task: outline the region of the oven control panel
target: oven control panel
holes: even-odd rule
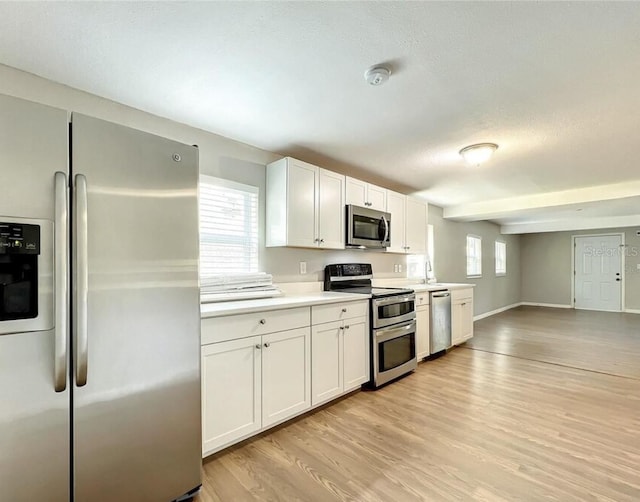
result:
[[[36,255],[40,254],[40,228],[38,225],[15,223],[0,222],[0,255]]]

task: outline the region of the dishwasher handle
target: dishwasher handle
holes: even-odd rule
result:
[[[443,292],[445,293],[432,294],[431,296],[434,298],[443,298],[451,296],[449,292]]]

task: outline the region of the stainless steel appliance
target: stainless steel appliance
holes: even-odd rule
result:
[[[365,248],[369,249],[374,248],[385,248],[390,246],[391,224],[391,217],[390,213],[383,212],[368,208],[352,205],[347,205],[346,213],[347,217],[346,227],[347,231],[346,240],[346,246],[356,248]]]
[[[325,266],[325,290],[365,294],[370,297],[371,354],[371,379],[369,383],[372,387],[376,388],[417,368],[416,348],[415,297],[413,290],[396,288],[382,288],[372,287],[372,266],[368,264],[351,263]]]
[[[0,499],[15,502],[108,502],[135,501],[156,502],[187,499],[201,484],[200,359],[198,269],[197,148],[75,113],[69,118],[67,111],[0,95],[0,169],[3,189],[0,201]]]
[[[450,292],[446,290],[430,291],[430,325],[431,329],[430,344],[430,353],[433,354],[444,351],[451,346],[451,299]]]

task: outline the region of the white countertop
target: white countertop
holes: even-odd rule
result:
[[[348,301],[367,300],[371,296],[362,294],[327,292],[314,293],[261,299],[231,301],[225,302],[201,304],[201,318],[208,318],[265,311],[299,307],[343,302]]]
[[[424,292],[442,290],[446,289],[450,290],[459,289],[471,288],[475,287],[475,284],[459,283],[437,283],[433,284],[409,284],[402,287],[410,288],[417,292]]]

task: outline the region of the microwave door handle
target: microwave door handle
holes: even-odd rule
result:
[[[383,243],[387,241],[389,237],[389,224],[384,215],[381,217],[383,224],[384,222],[385,231],[384,236],[382,240]]]

